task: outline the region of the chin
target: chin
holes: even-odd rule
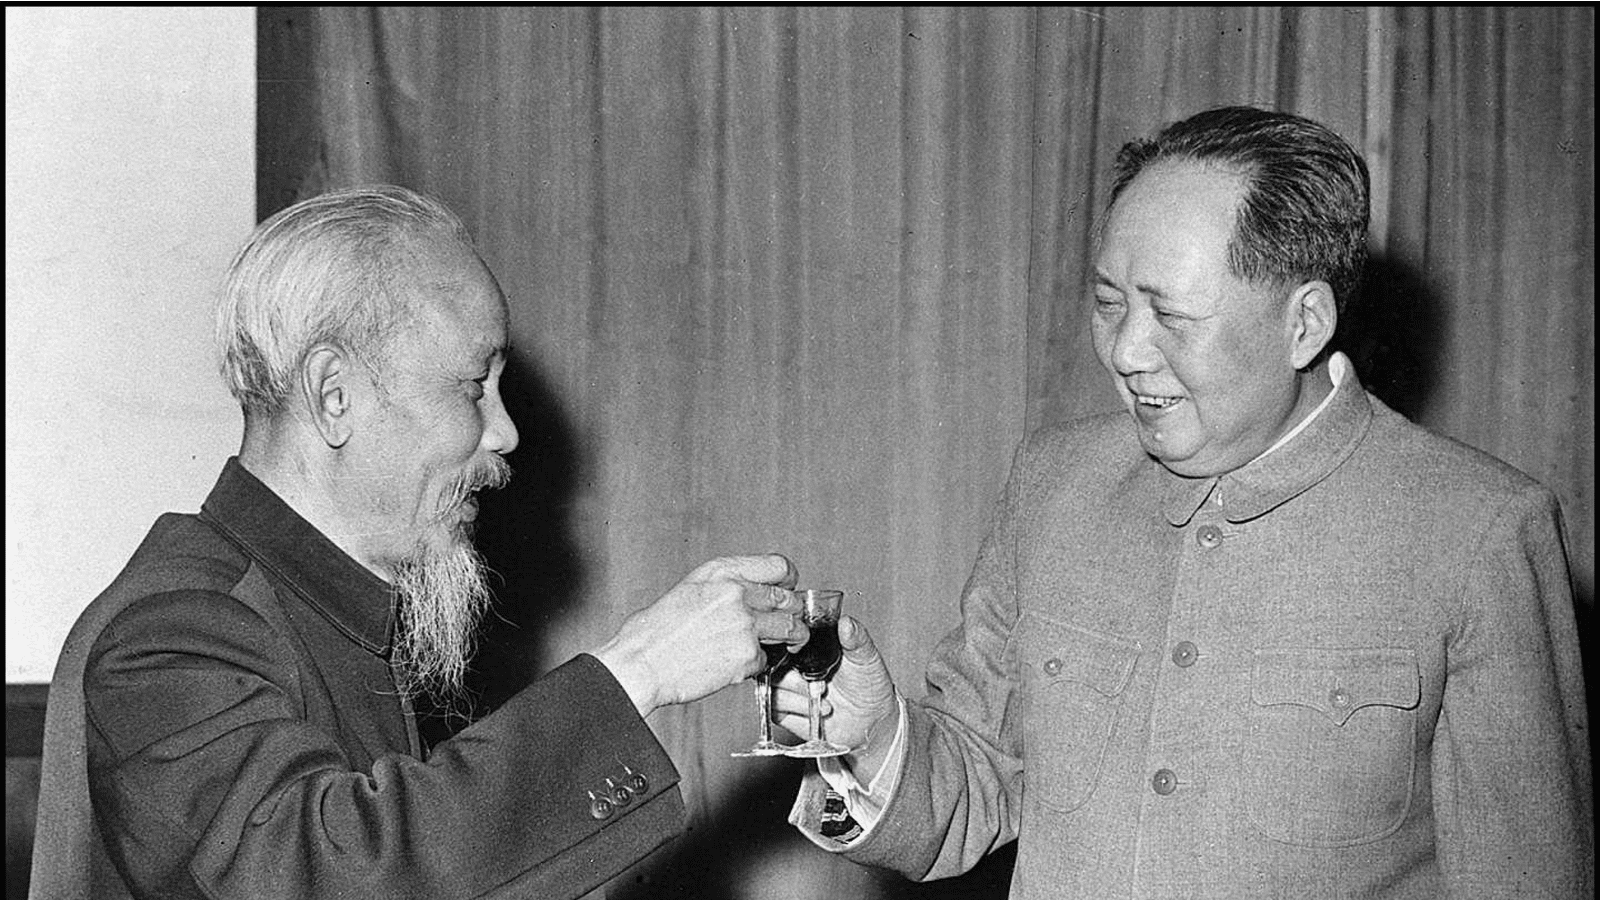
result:
[[[1173,448],[1152,439],[1144,442],[1143,447],[1146,453],[1166,469],[1179,476],[1195,478],[1209,476],[1217,473],[1211,471],[1201,462],[1188,455],[1175,453]]]
[[[1180,461],[1170,461],[1157,457],[1158,462],[1172,473],[1185,478],[1202,478],[1209,477],[1218,473]]]
[[[451,555],[473,545],[472,524],[463,522],[452,525],[441,524],[429,530],[419,543],[421,549],[426,557],[435,559]]]

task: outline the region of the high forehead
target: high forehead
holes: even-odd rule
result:
[[[1236,169],[1190,160],[1166,160],[1150,165],[1129,183],[1110,210],[1102,237],[1101,250],[1187,252],[1222,250],[1231,240],[1238,210],[1248,183],[1244,175]]]
[[[508,325],[508,305],[495,278],[474,250],[453,239],[440,235],[419,235],[406,238],[400,248],[401,266],[394,276],[393,285],[396,290],[405,292],[419,323],[435,327],[446,326],[471,343],[497,347],[505,345]]]

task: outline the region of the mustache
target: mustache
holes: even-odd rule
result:
[[[513,473],[512,467],[500,456],[489,456],[486,461],[472,469],[457,476],[443,496],[440,508],[442,513],[452,510],[464,503],[474,494],[484,489],[499,489],[508,485]]]
[[[500,456],[490,456],[484,464],[462,479],[470,492],[487,489],[501,489],[509,483],[513,473],[511,466]]]

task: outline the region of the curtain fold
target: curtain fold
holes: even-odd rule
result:
[[[1027,429],[1116,406],[1088,339],[1087,269],[1110,162],[1121,143],[1206,106],[1238,102],[1277,106],[1327,121],[1366,152],[1374,174],[1374,287],[1341,328],[1365,380],[1406,414],[1519,465],[1559,493],[1573,534],[1574,570],[1585,611],[1593,595],[1593,9],[1583,8],[1115,7],[1110,8],[674,7],[262,7],[259,213],[331,186],[389,180],[438,194],[464,216],[512,303],[514,413],[524,434],[512,487],[486,500],[481,537],[505,580],[481,675],[488,705],[531,675],[601,641],[626,617],[711,555],[778,550],[796,559],[804,585],[842,587],[912,695],[934,642],[958,620],[957,598],[1017,442]],[[609,889],[610,897],[1004,897],[1006,856],[960,882],[915,888],[814,851],[781,822],[800,770],[786,761],[730,761],[727,752],[755,736],[755,698],[739,687],[650,721],[682,767],[695,830]]]

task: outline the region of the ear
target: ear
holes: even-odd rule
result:
[[[1290,348],[1292,365],[1298,370],[1309,366],[1332,340],[1337,326],[1338,313],[1333,290],[1325,281],[1312,281],[1301,285],[1291,294],[1288,309],[1291,344]]]
[[[354,362],[342,349],[327,345],[318,345],[307,354],[300,368],[302,401],[312,425],[327,445],[335,449],[343,447],[352,434],[354,423],[352,408],[355,399],[352,378],[356,373]]]

